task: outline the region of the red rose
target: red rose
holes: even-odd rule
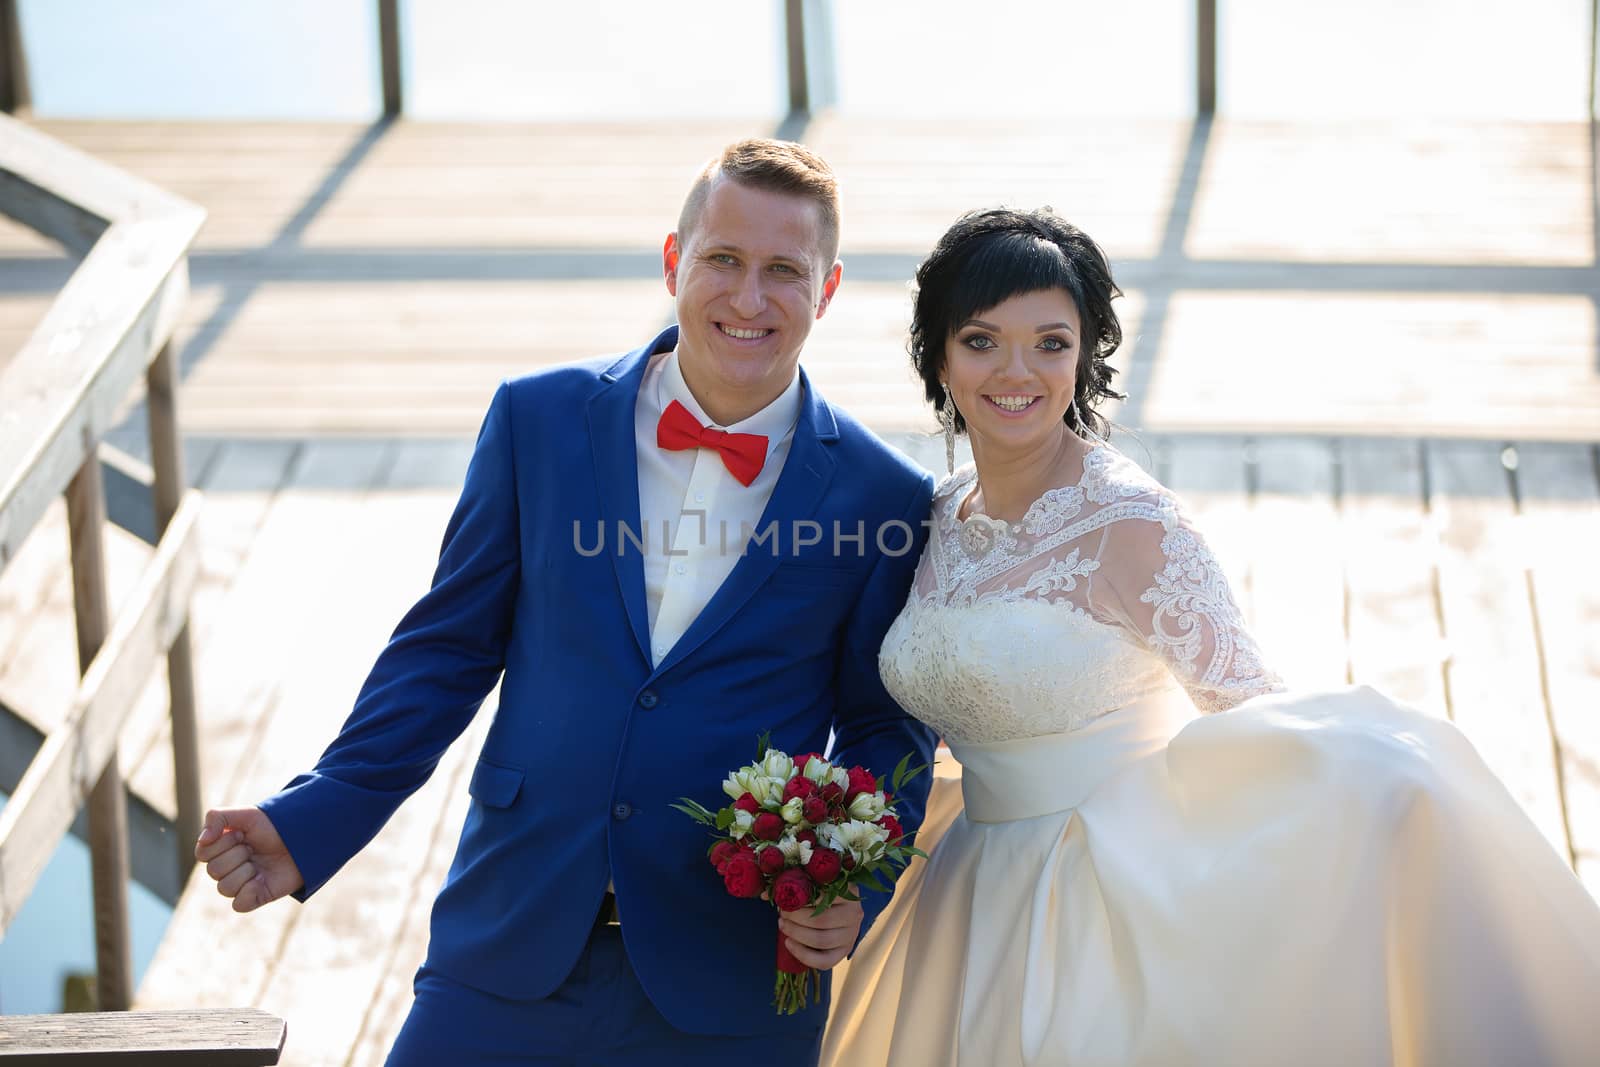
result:
[[[753,854],[741,851],[726,862],[722,872],[726,889],[733,896],[743,898],[754,898],[760,896],[765,882],[759,866]]]
[[[815,848],[820,846],[818,835],[812,829],[805,829],[797,832],[795,836],[798,841],[808,842]]]
[[[782,871],[786,865],[786,859],[781,849],[774,846],[768,846],[757,854],[758,864],[763,874],[770,876],[775,875]]]
[[[722,873],[724,866],[731,857],[739,853],[740,847],[731,840],[723,840],[716,843],[712,848],[710,854],[710,861],[720,874]]]
[[[816,785],[802,775],[796,775],[786,783],[784,791],[784,801],[797,798],[804,799],[808,798],[816,792]]]
[[[772,900],[781,911],[794,911],[808,906],[814,898],[814,886],[808,875],[797,867],[783,871],[772,883]]]
[[[733,806],[735,809],[745,811],[754,816],[760,813],[760,806],[752,794],[746,792],[734,802]]]
[[[805,866],[806,873],[819,885],[826,885],[838,877],[842,869],[843,856],[830,849],[813,849],[811,857]]]
[[[805,798],[803,806],[803,817],[807,821],[816,825],[827,821],[829,813],[828,805],[820,796],[815,795]]]
[[[904,835],[903,827],[893,815],[886,814],[878,820],[877,824],[885,828],[888,832],[888,843],[893,844],[899,841]]]
[[[845,871],[853,870],[857,864],[852,855],[845,854],[842,860],[842,866]]]
[[[776,841],[781,837],[785,825],[781,816],[770,812],[762,812],[756,816],[751,831],[756,838],[767,841]]]
[[[877,792],[877,779],[867,770],[858,766],[849,768],[849,783],[844,802],[849,803],[859,794],[863,792],[870,793]]]
[[[840,807],[844,803],[845,793],[842,787],[831,782],[820,789],[820,795],[830,808]]]

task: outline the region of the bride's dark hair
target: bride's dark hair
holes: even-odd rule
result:
[[[948,341],[960,323],[1017,295],[1051,289],[1065,289],[1075,302],[1082,330],[1073,404],[1063,418],[1073,432],[1106,435],[1109,425],[1097,408],[1104,399],[1124,397],[1110,385],[1116,370],[1106,362],[1122,342],[1122,328],[1110,301],[1121,294],[1113,279],[1106,255],[1090,237],[1046,207],[1030,211],[1000,208],[970,212],[953,223],[917,271],[915,301],[908,350],[935,411],[943,409],[945,394],[940,381]],[[955,412],[956,430],[965,431],[965,420]]]

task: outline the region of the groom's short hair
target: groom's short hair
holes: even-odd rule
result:
[[[685,200],[677,226],[679,243],[686,243],[703,208],[714,180],[720,176],[751,188],[809,199],[819,207],[821,247],[826,266],[837,258],[839,239],[839,199],[837,182],[832,170],[824,160],[801,143],[753,137],[730,144],[704,166],[697,176]]]

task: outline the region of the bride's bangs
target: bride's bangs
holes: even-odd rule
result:
[[[1058,245],[1035,234],[1019,232],[997,232],[973,240],[974,246],[956,273],[947,304],[950,314],[946,324],[947,334],[978,313],[991,309],[1013,297],[1042,290],[1061,289],[1068,291],[1082,310],[1081,282],[1067,256]]]

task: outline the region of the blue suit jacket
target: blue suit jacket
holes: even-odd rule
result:
[[[614,881],[627,952],[648,995],[673,1026],[692,1033],[730,1034],[812,1029],[822,1021],[818,1009],[780,1019],[770,1006],[776,933],[774,908],[762,902],[730,898],[706,859],[709,832],[669,805],[688,795],[715,809],[727,802],[719,787],[727,772],[753,759],[760,732],[790,754],[825,750],[832,729],[836,758],[886,775],[905,754],[929,763],[934,738],[886,695],[876,670],[879,644],[905,599],[926,534],[932,480],[805,385],[803,407],[786,463],[758,528],[776,533],[748,551],[669,655],[651,667],[642,556],[616,523],[640,530],[634,410],[648,357],[676,345],[676,326],[622,358],[558,367],[501,384],[485,418],[429,592],[411,609],[378,659],[346,724],[315,767],[263,804],[305,877],[304,900],[374,836],[402,801],[420,786],[499,680],[500,703],[470,782],[472,801],[451,871],[434,907],[428,965],[470,986],[510,998],[542,998],[561,984],[581,954],[609,878]],[[899,797],[908,828],[920,823],[929,775]],[[866,893],[869,923],[887,901]]]

